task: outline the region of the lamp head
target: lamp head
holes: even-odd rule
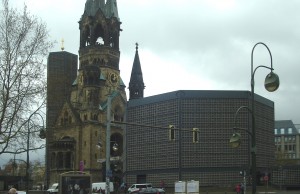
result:
[[[114,143],[113,147],[113,151],[118,151],[118,144],[116,143]]]
[[[44,128],[41,128],[40,131],[39,136],[41,139],[45,139],[46,137],[46,132]]]
[[[279,87],[280,82],[279,79],[278,75],[276,74],[272,71],[266,76],[265,81],[265,89],[270,92],[276,91]]]
[[[230,142],[229,143],[230,147],[235,148],[239,147],[241,143],[241,139],[239,138],[241,138],[241,134],[239,133],[234,133],[230,139]]]
[[[97,146],[97,148],[101,149],[102,148],[102,144],[101,141],[99,141],[96,146]]]

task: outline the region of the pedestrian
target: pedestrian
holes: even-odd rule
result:
[[[11,188],[8,192],[8,194],[17,194],[17,190],[15,188]]]
[[[165,183],[162,179],[160,183],[160,188],[164,190],[165,188]]]
[[[124,194],[127,194],[128,190],[128,188],[127,183],[124,183]]]
[[[236,185],[236,189],[235,189],[237,194],[240,194],[241,190],[241,188],[240,184],[238,184]]]
[[[244,185],[245,184],[241,183],[241,194],[244,194]]]

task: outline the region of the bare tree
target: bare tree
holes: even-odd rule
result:
[[[45,24],[38,18],[29,13],[26,6],[20,11],[9,6],[9,0],[2,0],[2,5],[0,8],[0,155],[4,153],[18,153],[27,151],[27,143],[30,143],[30,151],[41,147],[35,147],[36,143],[39,139],[37,135],[43,119],[41,115],[41,111],[45,106],[46,82],[46,65],[43,60],[45,59],[53,45],[53,42],[49,41],[49,33]],[[28,131],[30,134],[30,138],[28,138]]]

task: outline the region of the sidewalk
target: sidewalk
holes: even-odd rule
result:
[[[282,190],[271,188],[270,188],[261,187],[257,188],[256,194],[300,194],[300,189],[298,190]],[[211,188],[200,188],[199,193],[190,193],[193,194],[236,194],[236,192],[232,189],[230,192],[230,188],[223,188],[225,189],[219,188],[215,188],[217,189]],[[166,194],[177,194],[175,193],[174,192],[174,188],[167,188],[166,190]],[[251,188],[247,188],[246,193],[243,194],[252,194]],[[180,194],[182,194],[181,192]]]

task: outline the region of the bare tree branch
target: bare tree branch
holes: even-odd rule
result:
[[[25,145],[27,141],[30,141],[30,150],[41,149],[40,147],[36,147],[36,143],[40,141],[38,135],[41,123],[45,121],[38,116],[45,105],[46,79],[46,64],[43,62],[53,45],[53,42],[49,41],[49,33],[46,27],[46,24],[36,17],[31,15],[28,11],[26,6],[20,11],[9,6],[9,0],[2,0],[2,5],[0,8],[0,155],[4,153],[15,153],[15,150]],[[30,131],[30,140],[26,139]]]

